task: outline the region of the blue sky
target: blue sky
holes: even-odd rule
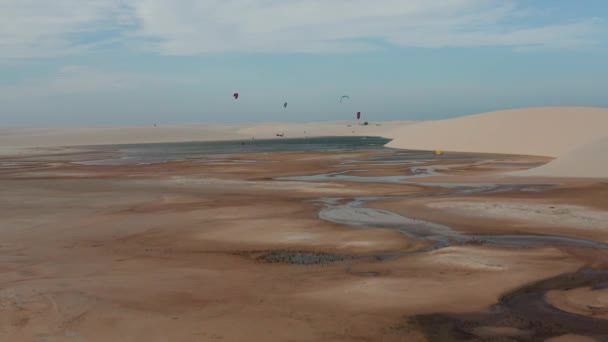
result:
[[[301,121],[351,119],[356,111],[362,111],[368,120],[406,120],[437,119],[502,109],[533,106],[608,106],[608,2],[601,0],[499,0],[180,0],[0,0],[0,125],[56,126],[71,125],[134,125],[220,122]],[[349,93],[351,101],[340,106],[338,98]],[[237,102],[231,96],[235,90],[242,96]],[[287,111],[281,105],[288,100]]]

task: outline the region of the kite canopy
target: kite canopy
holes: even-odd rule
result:
[[[288,104],[286,101],[284,104],[284,108],[286,108]]]
[[[343,100],[346,99],[350,99],[350,97],[346,95],[342,96],[340,99],[340,103],[343,103]]]
[[[356,117],[357,115],[357,119],[360,119],[361,117],[361,112],[357,112]]]
[[[239,93],[234,93],[233,95],[234,99],[238,99],[239,95]]]

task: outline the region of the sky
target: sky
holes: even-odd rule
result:
[[[539,106],[608,106],[608,0],[202,0],[0,0],[0,126],[53,126],[130,125],[288,121],[349,120],[360,110],[366,120],[432,120],[503,109]],[[351,100],[340,105],[339,97],[348,94]],[[233,92],[240,92],[239,100],[232,99]]]

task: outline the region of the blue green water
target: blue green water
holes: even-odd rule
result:
[[[259,140],[227,141],[203,142],[165,143],[117,145],[107,145],[102,149],[113,153],[111,158],[87,162],[85,164],[110,164],[108,165],[139,163],[153,163],[182,160],[201,161],[212,161],[221,160],[230,155],[239,154],[269,153],[278,152],[342,152],[384,149],[384,145],[391,140],[378,137],[319,137],[313,138]],[[100,150],[99,146],[93,149]]]

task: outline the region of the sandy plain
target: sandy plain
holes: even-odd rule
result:
[[[201,163],[181,161],[146,165],[83,165],[74,162],[98,158],[95,154],[70,153],[5,157],[0,160],[0,251],[0,340],[15,341],[456,341],[528,341],[587,339],[600,341],[608,337],[608,325],[602,316],[585,314],[585,308],[592,304],[596,313],[607,309],[604,292],[590,295],[588,289],[608,282],[608,249],[579,241],[608,242],[608,229],[601,221],[608,211],[608,184],[601,180],[508,177],[503,174],[543,163],[536,157],[486,155],[452,160],[425,158],[413,165],[378,161],[372,157],[391,157],[397,150],[348,153],[287,153],[232,155],[229,161]],[[478,237],[508,234],[560,236],[579,239],[556,244],[540,241],[524,246],[503,237],[490,244]],[[333,177],[310,180],[298,177],[339,172],[356,178]],[[481,183],[504,186],[483,192],[469,191],[472,184]],[[437,235],[422,237],[406,230],[421,226]],[[522,296],[533,294],[534,309],[521,307]],[[356,198],[371,198],[375,200],[350,206]],[[487,313],[498,304],[501,317]],[[532,214],[511,214],[523,208]],[[548,320],[538,322],[539,310]],[[575,316],[563,315],[554,305]],[[245,165],[238,160],[257,160]]]

